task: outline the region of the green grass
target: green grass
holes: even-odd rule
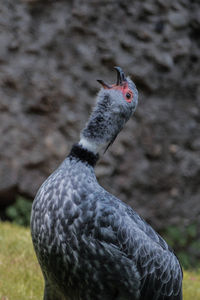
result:
[[[43,280],[42,275],[33,250],[29,229],[8,223],[0,223],[0,300],[41,300],[43,293]],[[200,300],[200,269],[199,272],[191,271],[184,271],[183,292],[183,300]]]
[[[0,223],[0,300],[38,300],[42,299],[43,291],[43,280],[42,275],[37,262],[33,249],[30,234],[30,230],[10,223]]]

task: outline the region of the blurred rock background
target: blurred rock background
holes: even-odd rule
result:
[[[164,235],[175,249],[185,266],[196,265],[200,257],[200,93],[200,4],[198,0],[148,0],[142,1],[110,0],[106,1],[94,0],[49,1],[45,0],[1,0],[0,5],[0,211],[1,219],[21,220],[22,225],[27,216],[31,202],[41,184],[66,156],[72,144],[79,139],[79,133],[86,121],[95,100],[95,95],[100,87],[96,81],[99,77],[112,84],[117,78],[112,66],[120,65],[126,73],[131,75],[139,90],[139,106],[134,116],[128,123],[115,142],[97,166],[96,171],[100,183],[108,190],[132,206],[157,230]]]

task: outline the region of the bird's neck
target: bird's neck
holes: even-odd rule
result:
[[[99,157],[98,153],[94,153],[94,152],[84,147],[79,143],[73,145],[71,151],[69,155],[69,158],[72,158],[87,164],[93,167],[95,166],[99,158]]]
[[[96,105],[93,110],[85,127],[81,132],[79,144],[83,147],[92,152],[96,154],[99,153],[100,155],[104,153],[106,149],[108,144],[112,141],[114,136],[119,132],[120,123],[118,119],[118,113],[113,109],[110,96],[101,91],[100,91]]]
[[[101,153],[105,145],[101,143],[99,143],[95,141],[91,141],[87,138],[83,136],[82,136],[79,142],[79,145],[85,149],[91,152],[96,155],[97,154]]]

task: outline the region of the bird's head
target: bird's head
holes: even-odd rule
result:
[[[115,67],[117,74],[117,80],[116,84],[109,85],[102,80],[98,80],[102,87],[98,94],[97,99],[96,105],[92,113],[86,126],[82,132],[81,137],[80,143],[87,148],[92,151],[97,153],[102,149],[105,151],[113,142],[120,131],[131,116],[135,110],[138,102],[138,92],[135,85],[132,80],[128,77],[126,77],[124,73],[120,67]]]
[[[126,78],[124,73],[120,67],[115,67],[115,68],[117,72],[117,83],[112,85],[110,85],[106,84],[103,80],[97,80],[102,86],[104,90],[104,94],[106,89],[108,92],[109,97],[114,98],[114,102],[116,106],[119,105],[119,108],[122,104],[130,103],[127,107],[128,111],[131,111],[131,109],[135,109],[137,104],[138,98],[138,93],[135,85],[132,80],[128,77],[127,76]],[[118,102],[117,99],[119,99],[119,103]],[[123,101],[121,104],[120,102],[122,101]],[[124,100],[126,101],[125,103]]]

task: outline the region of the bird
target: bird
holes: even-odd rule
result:
[[[131,207],[104,189],[97,181],[94,168],[100,158],[112,144],[119,133],[135,111],[138,103],[138,92],[136,86],[130,77],[126,75],[120,67],[115,67],[117,74],[117,83],[111,85],[102,80],[98,80],[101,86],[96,98],[95,105],[85,126],[81,132],[79,142],[73,144],[69,154],[60,165],[46,180],[39,189],[33,202],[31,216],[31,232],[34,249],[44,277],[44,300],[178,300],[182,300],[182,283],[183,273],[179,260],[163,238]]]

